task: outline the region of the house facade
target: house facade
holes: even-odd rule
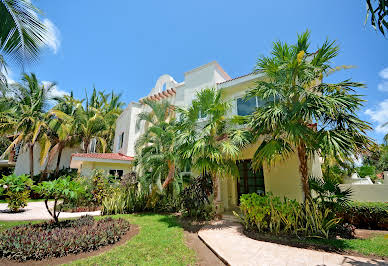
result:
[[[70,166],[78,169],[80,173],[87,174],[97,167],[111,171],[116,171],[120,170],[120,174],[130,171],[130,161],[135,155],[135,143],[137,139],[146,129],[148,125],[144,122],[138,123],[137,116],[141,111],[147,111],[147,106],[143,103],[143,99],[160,100],[165,100],[174,105],[181,107],[189,107],[197,92],[207,88],[215,88],[222,91],[223,98],[232,102],[232,108],[229,115],[248,115],[261,104],[260,99],[243,100],[246,91],[254,87],[256,81],[264,77],[260,74],[253,73],[232,79],[220,66],[217,62],[214,61],[184,73],[184,81],[178,82],[170,75],[161,75],[148,95],[135,102],[130,103],[117,120],[112,157],[126,159],[113,161],[109,158],[103,159],[100,154],[90,155],[94,158],[86,158],[73,153]],[[255,143],[244,149],[237,163],[240,173],[240,178],[234,177],[220,176],[218,180],[219,184],[218,189],[217,207],[219,212],[226,210],[232,210],[238,206],[238,199],[241,194],[254,192],[259,193],[270,192],[275,195],[284,196],[302,201],[303,195],[299,171],[299,163],[297,154],[293,154],[287,159],[280,161],[273,165],[263,165],[261,170],[253,172],[251,168],[251,160],[256,149],[260,143]],[[310,173],[316,176],[322,175],[318,157],[309,162]]]

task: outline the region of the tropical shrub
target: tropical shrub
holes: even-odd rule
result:
[[[332,218],[331,210],[327,208],[320,208],[317,203],[313,202],[300,203],[295,200],[288,199],[286,198],[282,199],[269,194],[265,196],[260,196],[255,193],[242,195],[240,199],[240,206],[242,213],[241,219],[246,229],[256,230],[262,233],[272,233],[278,235],[294,235],[308,237],[323,237],[328,238],[331,230],[333,230],[339,222],[340,218]]]
[[[180,194],[182,210],[182,215],[192,217],[198,219],[204,219],[208,220],[214,217],[215,213],[209,197],[212,193],[213,187],[211,178],[207,176],[203,175],[194,179],[191,184],[186,187]]]
[[[53,218],[56,223],[58,223],[58,218],[61,211],[61,208],[57,206],[59,200],[75,199],[84,191],[78,182],[74,181],[68,176],[66,177],[62,177],[52,181],[44,181],[33,188],[35,192],[45,199],[45,204],[46,208],[49,213]],[[54,206],[52,212],[48,205],[48,199],[54,199]]]
[[[8,204],[8,208],[13,212],[15,212],[27,205],[30,193],[30,189],[33,183],[32,179],[25,175],[17,176],[13,174],[12,175],[4,176],[0,181],[0,195],[4,194],[6,198]]]
[[[381,202],[351,202],[346,208],[342,208],[337,212],[337,216],[341,217],[343,220],[343,222],[351,224],[358,228],[373,229],[388,229],[388,202],[385,203]]]
[[[335,179],[325,175],[323,179],[309,176],[309,186],[312,191],[314,195],[314,200],[324,207],[329,208],[333,211],[341,207],[346,207],[351,201],[352,188],[348,188],[347,189],[341,190],[339,182]]]
[[[95,204],[100,205],[102,202],[103,198],[104,198],[109,195],[109,178],[105,171],[100,169],[98,169],[93,171],[92,180],[92,190],[91,192],[93,196],[93,200]]]
[[[48,222],[37,224],[30,224],[18,226],[5,230],[0,233],[0,257],[10,259],[21,261],[32,260],[41,260],[47,258],[61,257],[66,255],[95,250],[102,246],[110,245],[116,242],[129,230],[130,226],[129,222],[123,219],[117,219],[107,218],[97,221],[90,216],[85,216],[75,220],[66,220],[58,223]]]
[[[146,210],[146,205],[150,194],[136,186],[130,186],[129,188],[116,190],[110,195],[102,200],[102,207],[101,211],[103,215],[119,214],[128,213],[138,212]]]

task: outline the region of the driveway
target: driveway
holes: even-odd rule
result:
[[[52,219],[47,210],[45,206],[44,202],[29,202],[25,208],[21,212],[13,213],[9,213],[7,209],[7,203],[0,203],[0,221],[13,221],[36,220],[48,220]],[[91,212],[82,212],[72,213],[64,212],[60,213],[59,218],[71,218],[80,217],[86,215],[96,216],[101,215],[101,211],[95,211]],[[54,204],[52,201],[47,204],[52,208]]]

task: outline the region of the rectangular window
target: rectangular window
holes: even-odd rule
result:
[[[119,137],[118,148],[119,149],[121,149],[123,145],[124,136],[124,132],[122,132]]]
[[[109,170],[109,175],[114,176],[116,178],[121,178],[123,175],[123,170]]]
[[[257,99],[258,98],[254,97],[247,100],[246,100],[242,98],[237,98],[237,114],[241,116],[244,116],[249,115],[253,113],[257,107]]]

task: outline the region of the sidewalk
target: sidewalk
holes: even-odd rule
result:
[[[48,220],[52,219],[52,218],[46,209],[44,202],[29,202],[22,212],[12,213],[7,212],[7,203],[0,203],[0,221],[12,221],[35,220]],[[80,217],[86,215],[96,216],[100,215],[100,211],[92,211],[94,212],[89,212],[67,213],[60,213],[59,218],[71,218]],[[49,207],[53,207],[53,202],[48,202]]]
[[[266,242],[254,240],[247,237],[242,233],[243,229],[242,225],[229,221],[221,221],[211,225],[206,226],[198,232],[199,237],[223,260],[230,265],[274,265],[278,266],[285,265],[347,265],[388,265],[387,261],[352,256],[348,256],[331,253],[293,247]]]

